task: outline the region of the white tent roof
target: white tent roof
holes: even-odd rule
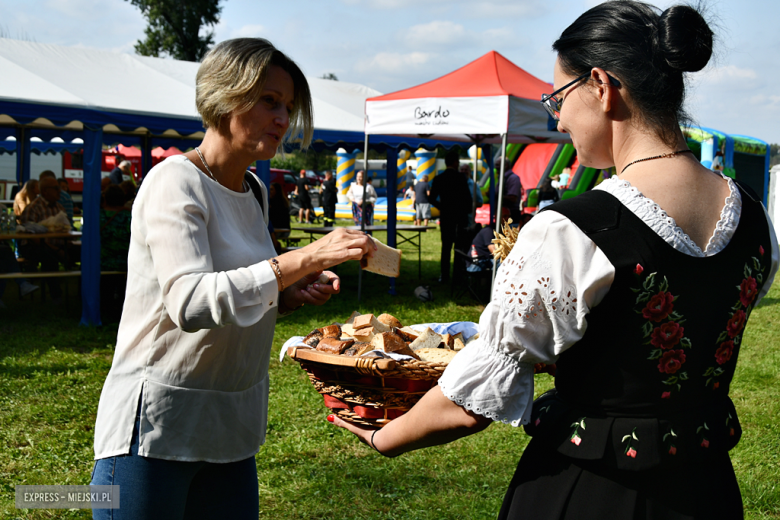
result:
[[[103,50],[69,47],[0,38],[0,102],[28,103],[97,110],[113,113],[122,113],[199,120],[195,105],[195,78],[199,63],[139,56]],[[313,98],[316,130],[363,132],[365,99],[382,94],[364,85],[313,78],[308,78]],[[14,122],[7,116],[0,115],[0,122]]]

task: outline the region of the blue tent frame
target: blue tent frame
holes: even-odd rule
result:
[[[0,101],[0,113],[14,118],[15,124],[0,125],[0,142],[12,135],[16,138],[17,180],[20,185],[30,179],[30,155],[33,149],[42,150],[71,149],[77,145],[84,151],[84,173],[82,245],[81,263],[82,325],[100,325],[100,243],[99,214],[102,150],[102,145],[120,143],[126,146],[140,146],[143,152],[142,169],[144,175],[151,169],[151,150],[159,145],[165,148],[172,146],[188,148],[200,144],[199,134],[205,131],[200,118],[176,118],[150,114],[98,110],[46,104]],[[422,147],[432,149],[438,146],[454,146],[462,143],[391,136],[373,136],[372,149],[387,152],[388,169],[395,169],[398,149],[404,146],[413,150]],[[362,132],[315,129],[312,149],[362,148],[365,136]],[[388,243],[395,248],[395,204],[388,207]],[[259,161],[256,166],[258,176],[267,186],[270,181],[270,161]],[[388,171],[388,188],[392,194],[397,191],[395,172]],[[74,130],[66,126],[74,122],[80,122],[84,129]],[[54,137],[60,137],[66,143],[50,143]],[[112,125],[119,130],[104,131],[105,125]],[[39,122],[41,118],[52,124],[52,128]],[[74,138],[81,138],[84,143],[71,143]],[[44,143],[31,141],[32,137],[40,138]],[[180,136],[168,135],[173,130]],[[395,280],[391,280],[392,293]]]

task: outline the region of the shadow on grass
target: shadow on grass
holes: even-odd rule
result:
[[[775,305],[779,303],[780,303],[780,298],[774,298],[766,296],[761,301],[756,308],[761,308]]]

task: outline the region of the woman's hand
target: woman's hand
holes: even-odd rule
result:
[[[373,428],[355,424],[343,420],[335,415],[328,415],[327,420],[337,426],[345,429],[357,436],[359,440],[373,449],[375,448],[371,444],[371,438],[374,432],[378,428]]]
[[[329,271],[317,271],[302,278],[291,286],[286,288],[282,296],[282,301],[284,305],[290,309],[294,309],[303,304],[318,305],[322,305],[328,301],[332,295],[340,293],[340,278],[335,274]]]
[[[377,249],[372,239],[362,231],[338,228],[297,251],[308,256],[315,262],[319,269],[326,269],[349,260],[360,260],[366,256],[372,256]]]

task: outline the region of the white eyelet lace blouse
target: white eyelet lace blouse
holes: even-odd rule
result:
[[[451,400],[466,408],[491,419],[519,426],[529,421],[534,392],[533,366],[537,363],[555,363],[559,355],[582,338],[587,328],[587,315],[607,294],[614,279],[614,268],[607,258],[585,234],[570,221],[555,211],[546,211],[533,218],[521,231],[516,245],[497,273],[492,300],[481,316],[479,325],[480,337],[456,357],[439,380],[440,389]],[[658,204],[643,195],[628,182],[613,177],[596,187],[613,195],[675,249],[691,256],[702,257],[718,254],[729,243],[738,225],[742,207],[741,195],[733,181],[726,177],[731,193],[726,199],[714,232],[703,252]],[[772,264],[766,284],[756,303],[766,294],[778,269],[778,243],[770,221]]]

